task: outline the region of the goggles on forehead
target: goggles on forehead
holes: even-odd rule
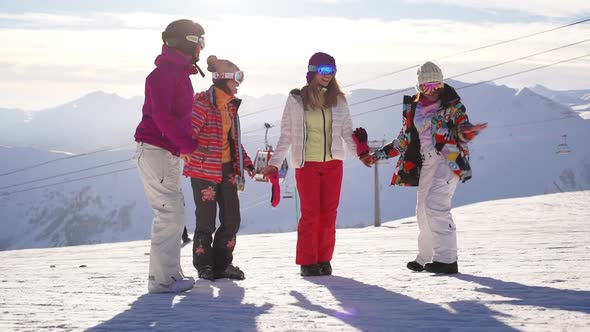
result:
[[[244,72],[242,71],[236,71],[238,72],[230,73],[225,73],[213,72],[212,74],[212,78],[215,79],[232,79],[241,84],[244,80]]]
[[[444,84],[441,82],[426,82],[428,83],[423,83],[419,84],[419,91],[425,93],[433,92],[438,90],[444,87]]]
[[[336,72],[336,67],[333,65],[309,65],[308,67],[308,71],[312,72],[316,72],[320,74],[321,75],[334,75]]]
[[[188,35],[187,34],[186,39],[189,41],[199,45],[201,49],[204,49],[205,47],[205,40],[204,36]]]

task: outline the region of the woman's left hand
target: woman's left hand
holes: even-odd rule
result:
[[[479,123],[481,124],[476,124],[474,125],[461,127],[461,132],[465,134],[473,133],[473,132],[477,133],[487,128],[489,124],[485,123]]]

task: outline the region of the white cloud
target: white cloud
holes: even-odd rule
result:
[[[246,80],[240,90],[240,94],[259,95],[270,93],[284,93],[304,83],[307,60],[314,52],[323,51],[335,55],[339,68],[339,79],[343,85],[368,79],[412,65],[469,49],[545,30],[559,25],[551,23],[473,23],[450,20],[395,20],[327,18],[322,17],[286,18],[226,16],[200,21],[206,30],[207,46],[203,53],[203,59],[212,54],[232,60],[246,72]],[[0,29],[0,38],[5,46],[0,54],[0,107],[42,108],[68,101],[72,93],[98,89],[129,96],[143,94],[143,79],[153,67],[153,60],[161,49],[160,34],[164,27],[177,17],[140,13],[122,15],[98,14],[83,18],[54,15],[44,21],[38,19],[40,14],[2,15],[1,20],[20,21],[25,25],[37,22],[36,29],[14,28]],[[445,72],[449,76],[581,40],[590,34],[590,26],[584,24],[516,42],[439,61]],[[501,82],[520,84],[544,84],[554,88],[587,88],[588,61],[559,66],[560,71],[541,71]],[[468,81],[487,79],[590,52],[589,44],[582,45],[537,57],[528,61],[464,77]],[[353,87],[393,88],[410,86],[415,78],[413,69]],[[198,90],[210,83],[209,78],[194,80]],[[39,91],[50,91],[43,100],[35,97]]]
[[[406,2],[423,4],[428,3],[439,5],[453,5],[463,7],[485,10],[507,10],[516,11],[529,14],[552,17],[563,17],[590,14],[590,7],[587,0],[568,0],[567,2],[551,0],[520,0],[516,1],[512,0],[424,0],[405,0]]]

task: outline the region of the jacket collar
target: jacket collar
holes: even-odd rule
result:
[[[215,85],[211,85],[207,92],[207,93],[209,97],[209,102],[216,107],[218,107],[216,97]],[[241,104],[242,100],[236,97],[234,97],[230,102],[230,104],[233,104],[236,108],[236,113],[239,108]]]
[[[192,63],[192,59],[188,56],[181,53],[175,49],[169,47],[165,45],[162,45],[162,50],[161,54],[156,57],[155,62],[155,66],[159,67],[166,64],[174,66],[183,69],[190,74],[196,74],[197,72],[196,66]]]
[[[441,103],[441,107],[444,108],[453,103],[459,102],[461,99],[454,88],[451,86],[445,83],[442,91],[439,98]],[[417,103],[415,101],[417,97],[417,94],[412,96],[413,103]]]

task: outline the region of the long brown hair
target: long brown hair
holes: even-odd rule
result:
[[[321,94],[321,85],[314,79],[307,85],[302,88],[301,93],[305,110],[306,109],[313,110],[335,107],[337,105],[339,96],[345,97],[337,82],[334,76],[327,87],[327,90],[325,94]]]

